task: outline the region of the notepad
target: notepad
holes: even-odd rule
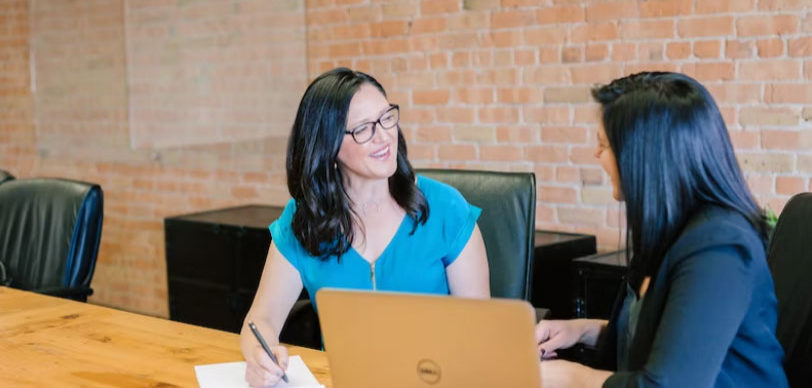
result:
[[[246,362],[237,362],[201,365],[195,366],[195,372],[200,388],[248,388],[249,386],[245,379]],[[316,379],[304,363],[300,356],[290,356],[288,360],[288,367],[286,371],[289,381],[288,383],[281,381],[273,388],[325,388]]]

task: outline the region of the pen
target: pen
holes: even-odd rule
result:
[[[281,368],[279,362],[275,356],[271,351],[268,345],[254,324],[254,323],[249,321],[248,325],[251,330],[256,338],[259,342],[262,347],[267,354],[274,363]],[[286,374],[283,369],[282,380],[287,383],[288,379]]]

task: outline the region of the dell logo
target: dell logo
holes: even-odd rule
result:
[[[429,384],[434,384],[440,381],[441,377],[441,370],[439,365],[435,362],[427,359],[423,359],[418,362],[417,367],[417,373],[421,380]]]

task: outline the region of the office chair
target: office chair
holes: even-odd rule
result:
[[[812,193],[800,193],[791,198],[780,215],[772,236],[768,252],[768,262],[773,276],[778,304],[778,315],[777,336],[785,351],[785,370],[791,387],[812,387],[812,322],[812,249],[812,239],[809,234],[812,229]]]
[[[423,169],[416,173],[452,185],[464,196],[469,203],[482,209],[478,223],[485,245],[489,263],[491,295],[495,297],[530,300],[535,221],[536,181],[533,172],[508,172],[461,170]]]
[[[15,177],[10,173],[4,170],[0,170],[0,184],[5,183],[3,182],[9,181],[15,179]]]
[[[102,226],[103,210],[103,193],[99,185],[63,179],[38,178],[13,180],[0,185],[0,260],[5,268],[8,283],[11,287],[83,301],[93,292],[90,283],[94,272]]]

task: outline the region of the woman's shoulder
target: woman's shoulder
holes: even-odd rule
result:
[[[670,256],[685,257],[697,252],[724,246],[735,248],[742,253],[742,257],[765,257],[765,250],[764,243],[758,231],[745,216],[738,212],[728,208],[712,205],[704,206],[691,217],[680,235],[669,250]]]
[[[467,202],[460,192],[455,188],[448,184],[423,175],[417,175],[417,185],[430,204],[436,203],[439,204],[448,204],[463,203],[467,204]]]

